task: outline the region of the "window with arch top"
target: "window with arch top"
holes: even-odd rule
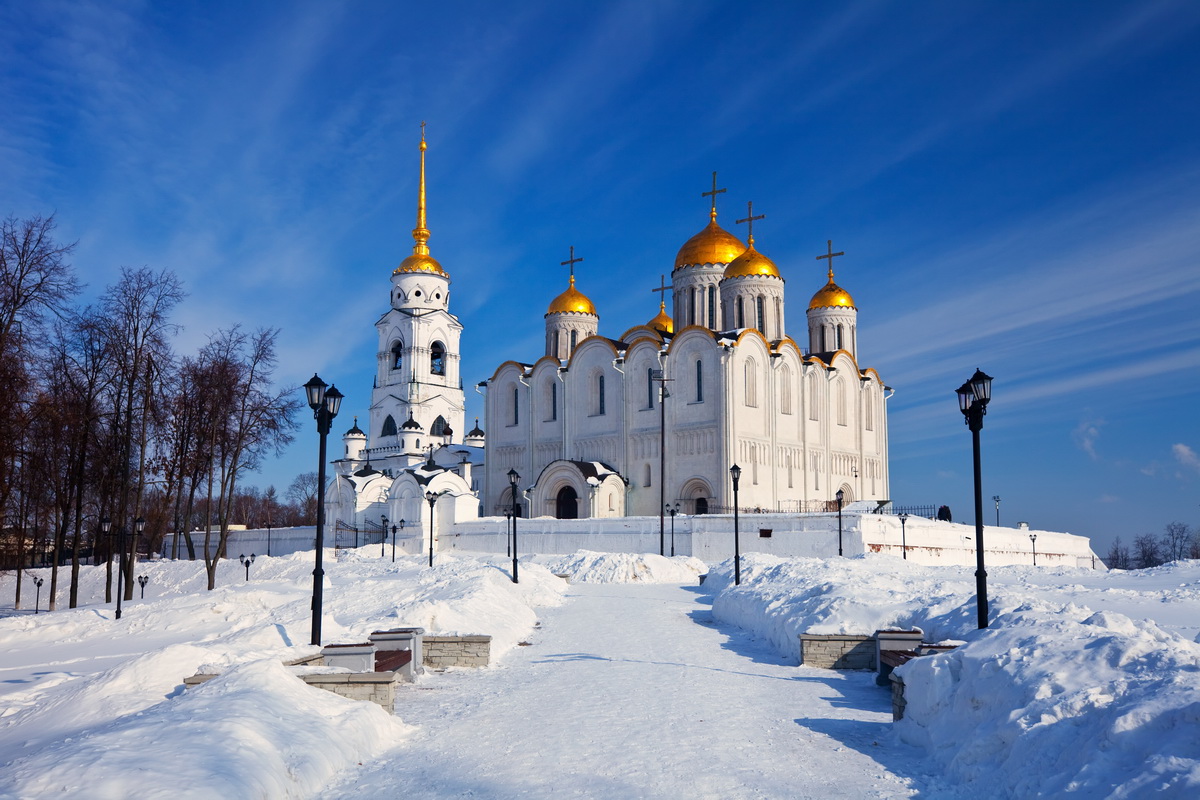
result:
[[[385,419],[382,425],[381,436],[395,436],[397,433],[397,427],[393,417],[389,414]]]
[[[391,369],[396,370],[402,369],[403,353],[404,346],[402,342],[396,341],[391,348]]]
[[[446,359],[445,346],[440,342],[436,341],[431,345],[430,352],[430,374],[444,376],[445,374],[445,363]]]

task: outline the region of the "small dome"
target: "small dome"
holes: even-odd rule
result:
[[[365,432],[360,429],[357,424],[357,416],[355,415],[353,427],[344,434],[345,437],[355,436],[365,438],[366,436]]]
[[[856,308],[853,299],[849,293],[834,283],[831,275],[828,283],[814,295],[809,305],[809,309],[814,309],[830,307],[841,307]]]
[[[484,437],[485,435],[484,431],[479,427],[479,422],[478,418],[475,418],[475,426],[467,435],[468,438],[479,437]]]
[[[445,437],[451,437],[454,433],[451,427],[448,424],[443,427],[442,434]]]
[[[651,320],[647,323],[647,327],[667,333],[673,333],[673,319],[665,312],[665,301],[660,301],[660,312]]]
[[[575,278],[571,276],[568,289],[556,297],[549,305],[547,314],[562,313],[580,313],[598,316],[594,305],[590,299],[575,288]]]
[[[448,277],[448,275],[437,260],[427,254],[414,253],[404,259],[394,271],[392,275],[404,273],[427,272]]]
[[[736,237],[720,227],[714,217],[706,227],[687,241],[678,252],[675,262],[675,268],[700,264],[727,264],[735,259],[746,250],[746,246]]]
[[[404,430],[411,430],[422,431],[423,429],[421,425],[414,420],[411,411],[409,418],[402,424],[401,428]]]
[[[727,265],[723,278],[755,276],[769,276],[781,279],[778,269],[772,260],[758,252],[751,243],[744,252]]]

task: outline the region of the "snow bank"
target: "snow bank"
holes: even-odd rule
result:
[[[1095,612],[1072,606],[1053,614],[1027,609],[1006,616],[967,645],[947,654],[914,660],[899,669],[906,682],[906,713],[895,729],[904,741],[926,748],[953,783],[994,796],[1058,796],[1069,792],[1085,797],[1200,796],[1200,647],[1147,621],[1137,622],[1114,612]]]
[[[76,737],[65,738],[6,764],[0,782],[0,792],[23,798],[63,794],[98,798],[285,798],[314,796],[335,774],[396,745],[410,728],[373,704],[352,701],[308,687],[276,661],[266,660],[242,665],[201,686],[137,712],[121,715]]]
[[[570,575],[569,580],[576,583],[625,583],[634,582],[675,584],[680,583],[696,583],[699,576],[709,569],[702,561],[693,557],[685,556],[666,557],[656,554],[604,553],[581,550],[572,555],[560,557],[541,562],[553,573]]]
[[[1186,797],[1200,796],[1200,643],[1193,640],[1200,597],[1200,562],[1182,562],[1135,575],[1066,568],[1040,572],[1030,567],[989,568],[991,628],[977,630],[974,574],[971,568],[917,566],[885,555],[841,559],[786,559],[751,553],[742,559],[740,587],[733,585],[732,560],[713,569],[703,586],[716,592],[713,615],[767,638],[780,653],[798,659],[799,632],[868,634],[885,627],[922,627],[928,640],[960,639],[966,643],[950,653],[917,659],[899,669],[906,682],[906,716],[894,729],[905,742],[925,748],[948,780],[968,794],[1023,797],[1078,793],[1082,796],[1132,797],[1153,794]],[[1162,617],[1164,624],[1131,615]]]

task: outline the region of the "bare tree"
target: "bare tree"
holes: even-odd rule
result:
[[[299,524],[307,525],[316,523],[316,503],[318,483],[318,475],[315,471],[298,474],[287,490],[286,496],[297,508],[300,515]]]
[[[1119,535],[1113,542],[1105,559],[1106,565],[1111,569],[1118,569],[1127,570],[1131,568],[1131,562],[1129,548],[1123,544]]]
[[[1160,542],[1153,534],[1145,533],[1135,537],[1133,545],[1133,560],[1138,568],[1143,569],[1161,565],[1163,560]]]
[[[55,219],[51,217],[36,216],[20,222],[11,216],[0,223],[0,351],[7,351],[14,337],[33,335],[47,312],[58,316],[66,306],[67,301],[80,290],[67,259],[76,244],[60,245],[54,240]]]
[[[1192,540],[1192,531],[1186,523],[1175,521],[1166,524],[1161,541],[1163,559],[1167,561],[1183,560],[1189,556]]]

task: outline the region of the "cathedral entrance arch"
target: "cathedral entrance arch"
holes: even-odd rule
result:
[[[681,497],[684,501],[685,513],[689,512],[696,515],[709,513],[709,501],[713,497],[711,488],[706,480],[697,477],[691,479],[684,483],[681,493]]]
[[[565,485],[559,490],[556,497],[556,511],[555,516],[559,519],[574,519],[578,518],[578,496],[574,488],[569,485]]]

